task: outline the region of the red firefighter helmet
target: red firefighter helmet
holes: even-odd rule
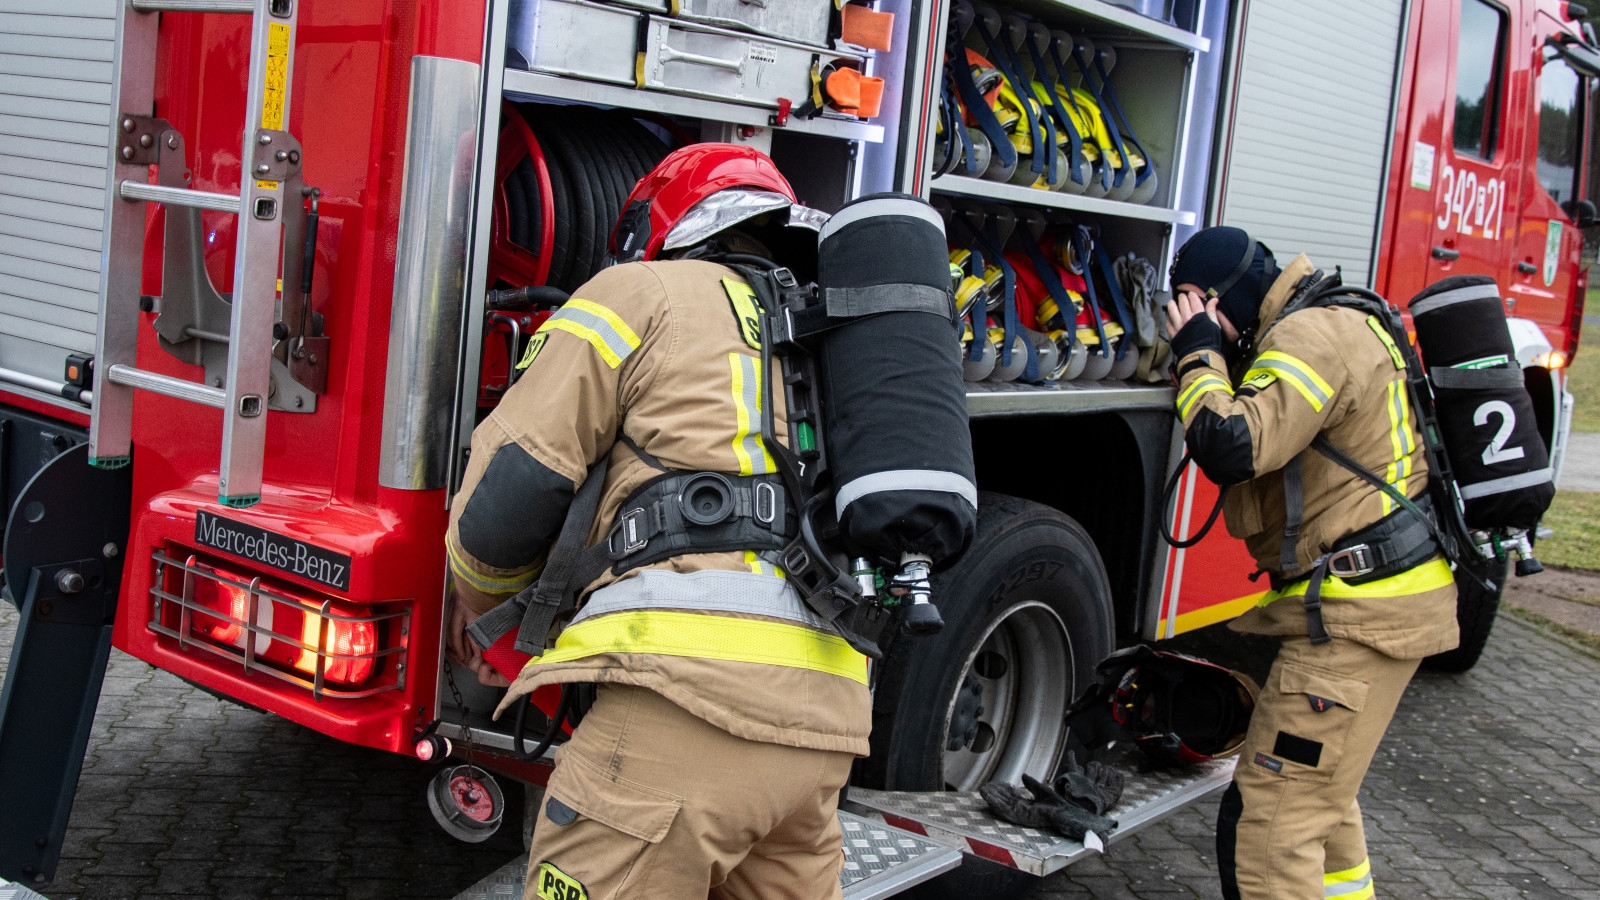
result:
[[[801,209],[791,187],[768,156],[749,147],[723,143],[690,144],[671,153],[634,185],[610,239],[610,255],[617,263],[655,259],[665,250],[692,246],[733,225],[764,213],[789,208]]]

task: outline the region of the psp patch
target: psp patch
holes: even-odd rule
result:
[[[1278,376],[1274,373],[1270,371],[1259,371],[1244,381],[1243,386],[1254,388],[1258,391],[1264,390],[1277,380]]]
[[[201,545],[233,554],[342,591],[349,591],[351,557],[255,526],[242,523],[200,510],[196,516],[195,541]]]
[[[747,284],[736,279],[724,277],[722,282],[730,302],[733,314],[744,342],[752,349],[761,350],[761,319],[759,302],[752,288]]]
[[[536,359],[549,337],[549,331],[541,330],[533,335],[529,341],[522,357],[516,365],[516,369],[520,371],[528,368]]]
[[[542,862],[537,871],[537,893],[534,895],[542,900],[589,900],[584,885],[567,875],[549,862]]]

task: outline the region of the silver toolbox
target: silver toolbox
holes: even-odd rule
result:
[[[612,0],[617,3],[668,14],[674,17],[720,27],[750,32],[815,46],[827,46],[829,26],[833,8],[833,0]]]
[[[837,52],[583,0],[513,0],[509,48],[522,56],[531,71],[601,81],[704,98],[775,107],[781,97],[798,106],[810,96],[813,60],[862,59],[857,53]]]

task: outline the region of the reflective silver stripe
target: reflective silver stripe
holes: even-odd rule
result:
[[[1324,894],[1325,898],[1344,896],[1362,891],[1372,886],[1373,882],[1370,872],[1359,880],[1325,885]]]
[[[776,471],[774,462],[764,446],[762,433],[763,423],[761,376],[759,359],[738,353],[729,355],[736,358],[741,378],[737,387],[736,399],[740,406],[739,415],[744,420],[736,436],[735,450],[741,464],[742,474],[768,474]]]
[[[1549,467],[1531,472],[1499,478],[1460,487],[1462,500],[1469,500],[1538,485],[1548,482],[1553,478]]]
[[[1453,304],[1484,299],[1501,300],[1497,283],[1470,285],[1441,293],[1410,304],[1410,311],[1413,316],[1423,315]]]
[[[836,515],[842,518],[844,511],[849,504],[866,495],[880,492],[920,490],[952,493],[960,495],[975,509],[977,508],[977,490],[975,485],[964,477],[953,473],[935,470],[893,470],[863,476],[845,484],[838,491],[836,497]]]
[[[833,629],[807,607],[788,581],[769,575],[723,570],[705,570],[689,573],[646,570],[629,579],[595,591],[572,620],[573,624],[588,618],[613,613],[645,609],[664,609],[761,615],[794,623],[831,634]]]
[[[1320,404],[1325,405],[1332,396],[1317,383],[1321,380],[1308,373],[1308,368],[1285,359],[1286,354],[1269,358],[1264,355],[1258,359],[1252,368],[1272,370],[1291,377],[1309,393],[1317,398]],[[1317,409],[1320,413],[1321,405]]]
[[[819,244],[840,230],[859,221],[880,216],[902,216],[920,219],[937,228],[942,237],[945,233],[944,223],[935,209],[925,202],[903,197],[883,197],[851,204],[833,215],[822,228],[818,236]]]
[[[583,327],[596,334],[619,360],[625,360],[634,350],[637,343],[632,343],[603,318],[585,310],[564,306],[553,315],[550,320],[566,320]]]

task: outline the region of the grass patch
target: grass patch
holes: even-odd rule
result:
[[[1502,611],[1539,629],[1559,637],[1565,641],[1584,649],[1595,655],[1600,656],[1600,636],[1575,628],[1555,622],[1537,613],[1511,603],[1504,603],[1500,606]]]
[[[1552,537],[1539,542],[1536,553],[1542,562],[1579,569],[1600,570],[1600,493],[1558,491],[1550,508],[1541,523],[1555,532]]]
[[[1584,345],[1582,334],[1588,329],[1580,325],[1580,339],[1579,350],[1568,373],[1568,390],[1573,394],[1575,402],[1571,430],[1581,432],[1600,432],[1600,347]],[[1589,292],[1585,307],[1587,315],[1600,314],[1600,288]],[[1597,328],[1596,340],[1600,340],[1600,327]]]

